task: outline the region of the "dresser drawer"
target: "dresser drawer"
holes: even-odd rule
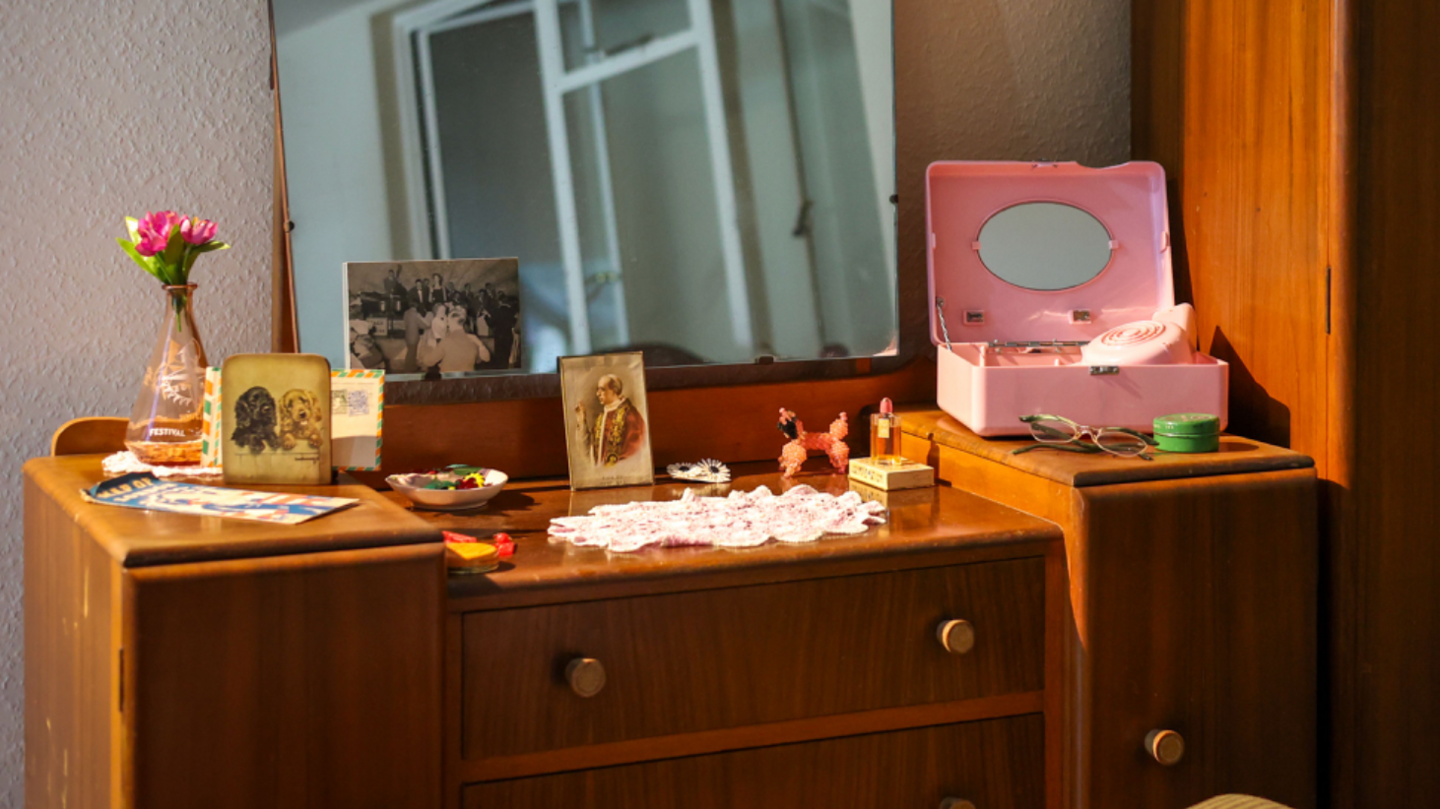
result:
[[[856,712],[1037,691],[1043,688],[1044,561],[1031,559],[468,614],[463,618],[462,757],[469,760]],[[937,626],[961,618],[973,627],[973,648],[962,654],[949,653],[936,637]],[[603,688],[585,698],[577,692],[600,682],[583,678],[603,671]],[[580,672],[579,690],[570,678],[573,660],[591,660]]]
[[[947,797],[968,800],[978,809],[1040,809],[1044,802],[1043,720],[1038,714],[1019,717],[860,736],[473,785],[464,788],[463,809],[531,809],[535,807],[618,807],[656,809],[789,809],[812,806],[830,809],[939,809]]]

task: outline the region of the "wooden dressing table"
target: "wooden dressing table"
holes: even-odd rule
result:
[[[1170,608],[1126,596],[1171,587],[1175,603],[1216,607],[1216,594],[1186,578],[1199,511],[1164,501],[1103,526],[1127,554],[1149,544],[1149,560],[1131,571],[1104,552],[1087,557],[1130,616],[1100,597],[1082,625],[1108,646],[1076,658],[1065,550],[1077,521],[1033,504],[1050,522],[954,487],[893,493],[889,523],[858,536],[746,550],[670,549],[619,555],[547,541],[548,519],[609,502],[677,497],[687,484],[573,493],[561,481],[514,482],[483,511],[467,514],[409,513],[398,496],[349,485],[324,491],[363,499],[358,508],[288,529],[86,504],[77,491],[99,479],[99,456],[34,459],[26,467],[27,799],[30,806],[241,807],[785,807],[805,805],[1037,809],[1041,807],[1182,805],[1151,799],[1234,782],[1247,770],[1207,763],[1225,743],[1210,733],[1282,718],[1281,737],[1313,727],[1313,713],[1283,713],[1313,694],[1302,681],[1288,697],[1274,685],[1297,683],[1292,657],[1229,655],[1209,660],[1219,620],[1203,623],[1183,668],[1170,668],[1167,646],[1140,615],[1168,619]],[[1247,544],[1284,553],[1314,526],[1303,484],[1280,500],[1266,475],[1309,475],[1299,469],[1231,476],[1236,496],[1268,499],[1276,522]],[[492,574],[444,578],[440,528],[513,534],[518,554]],[[1294,636],[1313,654],[1313,597],[1274,614],[1227,607],[1237,638]],[[1142,752],[1140,719],[1174,723],[1189,746],[1178,766],[1162,767]],[[1178,693],[1175,713],[1148,711],[1170,691],[1127,676],[1136,672],[1210,690]],[[738,466],[733,488],[783,487],[771,464]],[[1218,710],[1256,711],[1254,721],[1201,711],[1191,723],[1179,709],[1221,695]],[[796,480],[836,493],[849,486],[841,476],[814,473]],[[1303,456],[1274,451],[1289,467],[1304,467]],[[1287,773],[1294,755],[1271,756]]]
[[[985,807],[1036,809],[1045,805],[1046,714],[1059,706],[1048,651],[1060,638],[1054,617],[1064,586],[1059,530],[1049,523],[961,491],[935,488],[891,505],[891,522],[859,536],[745,550],[673,549],[619,556],[547,541],[548,520],[607,500],[677,497],[682,485],[572,494],[563,482],[517,482],[476,515],[414,515],[362,486],[340,486],[325,493],[363,498],[361,506],[290,529],[85,504],[77,493],[100,479],[99,455],[34,459],[26,465],[27,797],[32,807],[69,805],[159,807],[275,807],[792,806],[816,801],[838,806],[937,806],[952,796]],[[445,580],[439,526],[484,532],[503,527],[517,539],[517,556],[494,574]],[[579,696],[597,681],[572,682],[566,669],[576,659],[605,679],[595,696]],[[952,631],[949,652],[935,630],[954,619],[970,622],[973,646]],[[777,474],[740,475],[734,487],[781,486]],[[815,474],[802,481],[843,492],[843,477]]]

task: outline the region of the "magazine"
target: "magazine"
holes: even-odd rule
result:
[[[91,502],[133,508],[206,516],[225,517],[277,524],[294,525],[357,504],[356,499],[255,491],[217,487],[161,480],[148,473],[135,473],[104,481],[81,493]]]

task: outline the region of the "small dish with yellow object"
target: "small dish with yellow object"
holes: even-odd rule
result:
[[[387,476],[386,482],[395,490],[407,498],[418,508],[447,511],[455,511],[478,508],[484,505],[501,491],[509,476],[498,470],[466,465],[457,464],[443,468],[408,474]]]

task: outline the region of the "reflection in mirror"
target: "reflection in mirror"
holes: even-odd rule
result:
[[[553,373],[560,355],[643,349],[649,365],[748,362],[763,354],[793,359],[882,354],[896,349],[893,115],[890,3],[883,0],[273,0],[301,348],[345,365],[349,313],[342,297],[342,263],[517,256],[523,371]],[[404,334],[390,332],[404,317],[385,317],[369,327],[387,356],[403,352]]]
[[[1071,205],[1048,202],[1035,202],[1016,205],[996,213],[982,227],[979,237],[979,255],[986,268],[1005,281],[1019,287],[1035,290],[1059,290],[1078,286],[1092,280],[1104,270],[1111,258],[1111,237],[1105,226],[1090,213]]]

